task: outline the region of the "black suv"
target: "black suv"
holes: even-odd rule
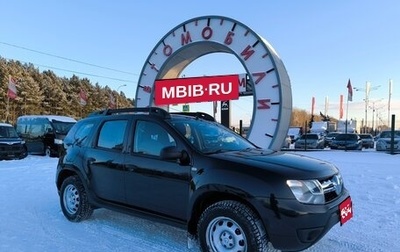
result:
[[[351,198],[344,186],[339,170],[332,164],[300,155],[261,149],[229,129],[214,121],[212,116],[202,113],[170,113],[158,107],[106,110],[92,115],[79,121],[70,131],[64,140],[65,153],[60,157],[57,169],[56,180],[62,211],[68,220],[76,222],[89,218],[95,208],[102,207],[167,221],[187,229],[190,237],[198,240],[203,251],[266,251],[270,241],[277,250],[301,250],[313,245],[338,222],[342,224],[352,216]]]

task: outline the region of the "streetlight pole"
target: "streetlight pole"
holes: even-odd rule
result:
[[[377,89],[381,86],[375,86],[371,87],[371,85],[369,81],[366,82],[366,87],[364,88],[359,88],[355,87],[353,88],[357,91],[365,91],[365,100],[364,98],[365,104],[365,116],[363,128],[364,128],[364,133],[366,132],[368,125],[368,113],[369,99],[369,95],[370,91],[372,91]]]
[[[116,98],[116,107],[118,110],[118,103],[119,89],[122,87],[126,86],[126,84],[124,84],[117,87],[117,89],[118,96]]]
[[[389,82],[389,91],[388,106],[388,121],[387,125],[389,128],[391,124],[390,120],[391,116],[391,100],[393,85],[392,79],[390,79]]]
[[[375,113],[376,109],[379,109],[375,107],[375,103],[382,101],[383,100],[382,98],[380,99],[375,101],[371,101],[372,104],[373,105],[368,108],[372,109],[372,129],[375,133],[374,123],[375,117]]]

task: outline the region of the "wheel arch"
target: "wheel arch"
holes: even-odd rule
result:
[[[58,191],[60,191],[63,181],[67,178],[73,176],[78,176],[86,190],[88,189],[86,181],[80,172],[75,168],[76,169],[70,168],[64,168],[58,173],[57,177],[56,184]]]
[[[241,196],[236,194],[218,191],[214,191],[210,192],[204,193],[197,198],[192,207],[190,213],[187,229],[190,235],[197,237],[197,225],[201,215],[206,208],[215,203],[220,201],[231,200],[239,202],[247,206],[262,220],[259,212],[255,206],[249,201],[245,198]],[[268,235],[267,229],[264,223],[261,221],[262,224]]]

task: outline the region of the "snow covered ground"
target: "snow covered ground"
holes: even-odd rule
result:
[[[116,251],[157,252],[199,251],[198,247],[191,250],[187,249],[186,231],[180,229],[103,209],[96,210],[91,219],[80,223],[71,223],[63,216],[59,204],[59,200],[54,181],[57,159],[39,156],[28,156],[25,160],[0,161],[0,251]],[[342,173],[346,187],[349,189],[353,201],[354,217],[342,226],[338,224],[321,240],[306,251],[400,251],[400,163],[400,155],[391,155],[372,150],[366,151],[333,151],[325,150],[312,152],[298,152],[298,153],[329,161],[337,165]]]

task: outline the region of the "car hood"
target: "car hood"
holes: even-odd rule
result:
[[[254,170],[267,171],[270,173],[280,174],[287,177],[291,177],[299,179],[309,179],[327,177],[331,176],[337,173],[338,169],[332,164],[328,162],[298,154],[283,152],[274,152],[270,150],[254,149],[250,149],[252,150],[226,152],[215,154],[213,154],[214,158],[220,159],[225,161],[229,161],[232,166],[239,163],[241,167],[252,168],[257,168]]]

